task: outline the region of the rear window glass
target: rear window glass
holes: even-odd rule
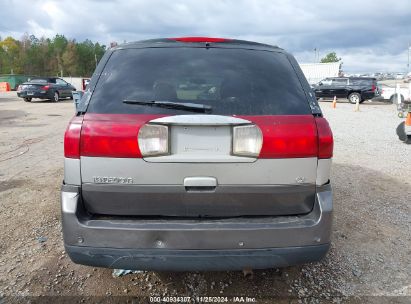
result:
[[[123,103],[124,100],[148,101],[154,100],[184,103],[195,103],[212,107],[211,114],[246,115],[305,114],[311,113],[306,97],[298,78],[287,57],[281,53],[265,51],[254,51],[241,49],[203,48],[147,48],[143,49],[126,49],[113,52],[101,75],[89,104],[88,112],[103,113],[186,114],[187,110]]]
[[[332,80],[332,85],[346,85],[347,83],[347,79],[337,78]]]
[[[364,85],[368,86],[367,85],[371,86],[371,85],[376,83],[377,82],[373,79],[352,79],[350,82],[354,85]]]
[[[31,79],[30,82],[45,83],[49,82],[48,81],[48,79],[38,78],[33,78],[35,79]]]

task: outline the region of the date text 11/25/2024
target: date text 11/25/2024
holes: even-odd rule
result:
[[[230,297],[220,296],[222,297],[214,296],[199,296],[195,297],[185,296],[180,297],[176,296],[166,296],[162,297],[158,296],[152,296],[148,299],[152,303],[189,303],[193,302],[202,303],[226,303],[230,302],[243,303],[256,303],[256,299],[253,297],[248,297],[238,296]]]

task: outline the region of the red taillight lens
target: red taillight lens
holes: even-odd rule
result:
[[[313,115],[283,115],[279,116],[244,116],[243,118],[251,121],[257,125],[261,130],[263,135],[263,142],[259,158],[294,158],[317,157],[318,147],[316,126]]]
[[[315,119],[317,127],[318,139],[318,158],[322,159],[331,158],[333,155],[333,135],[330,127],[326,119],[322,117],[316,117]]]
[[[135,124],[116,122],[117,123],[109,122],[84,122],[83,126],[81,142],[81,156],[102,157],[107,157],[130,158],[141,157],[137,139],[138,128]]]
[[[82,117],[75,117],[70,121],[69,125],[66,130],[64,137],[64,156],[67,158],[76,158],[76,159],[80,158],[80,139],[82,123]]]
[[[373,84],[371,88],[372,91],[374,92],[376,90],[376,86]]]
[[[44,86],[43,87],[42,85],[41,90],[49,90],[50,86],[48,85]]]
[[[141,158],[142,156],[138,144],[138,134],[141,127],[147,122],[152,119],[162,117],[158,115],[139,115],[117,114],[86,114],[83,123],[81,138],[80,152],[81,156],[98,157],[133,158]]]

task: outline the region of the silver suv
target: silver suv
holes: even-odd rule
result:
[[[327,253],[330,242],[333,202],[329,178],[333,148],[332,133],[304,76],[292,55],[277,47],[252,42],[218,38],[186,37],[180,38],[151,40],[125,44],[109,50],[100,62],[65,134],[64,180],[61,194],[63,232],[66,251],[75,263],[103,267],[148,270],[226,270],[279,267],[319,260]]]

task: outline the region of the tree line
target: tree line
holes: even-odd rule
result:
[[[18,74],[38,76],[70,76],[87,77],[91,76],[98,62],[102,57],[106,50],[106,46],[98,43],[94,43],[88,39],[82,42],[78,42],[74,39],[68,39],[63,35],[58,34],[52,39],[43,37],[38,38],[33,35],[26,34],[19,40],[9,37],[2,39],[0,36],[0,74]]]

